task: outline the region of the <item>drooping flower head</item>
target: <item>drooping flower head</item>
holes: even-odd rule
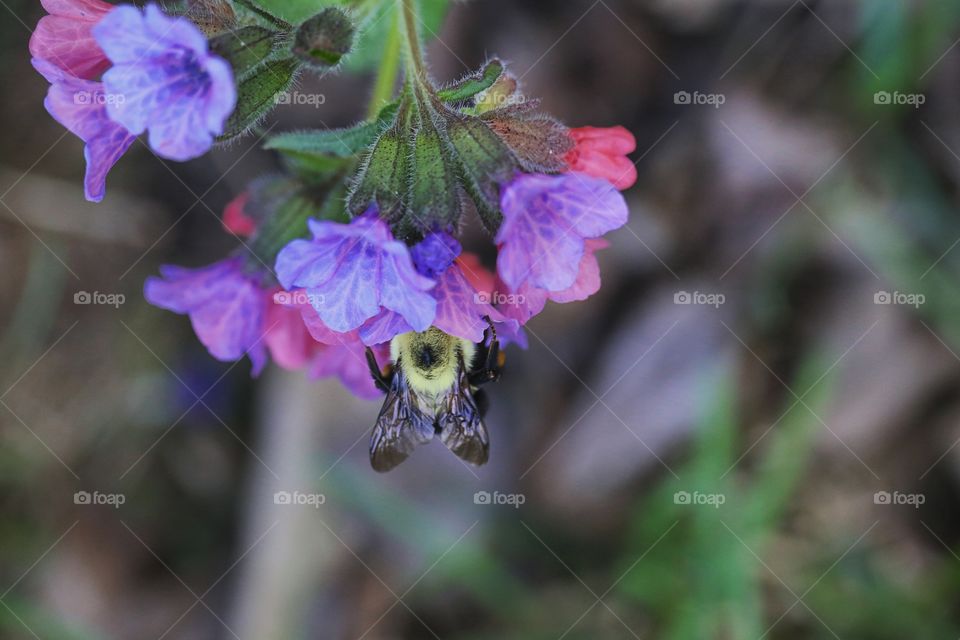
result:
[[[43,104],[53,118],[86,143],[84,154],[86,161],[86,172],[84,182],[85,198],[90,201],[99,202],[104,198],[106,178],[109,171],[136,139],[123,126],[109,119],[106,107],[107,96],[101,83],[78,78],[43,59],[33,59],[33,65],[51,84]]]
[[[254,365],[254,374],[258,373],[266,363],[265,322],[268,311],[268,300],[258,276],[247,271],[242,257],[234,256],[203,268],[192,269],[170,266],[161,266],[161,277],[151,277],[146,281],[144,293],[149,303],[180,314],[187,314],[199,339],[215,358],[222,361],[236,361],[248,354]]]
[[[115,7],[100,0],[41,0],[44,8],[50,14],[41,18],[30,39],[29,50],[33,58],[45,60],[71,75],[81,79],[95,79],[110,66],[108,59],[91,34],[91,28]]]
[[[225,122],[237,103],[232,68],[222,59],[209,53],[206,38],[194,24],[185,18],[167,16],[155,5],[149,4],[143,12],[130,5],[119,6],[93,26],[93,35],[113,65],[103,76],[103,84],[108,95],[107,106],[109,117],[135,135],[148,131],[149,145],[159,156],[182,162],[200,156],[211,147],[214,137],[223,132]]]
[[[570,130],[570,136],[576,145],[565,157],[570,170],[606,180],[622,191],[633,186],[637,180],[637,168],[626,155],[636,150],[636,140],[632,133],[621,126],[607,128],[585,127]]]
[[[279,280],[286,290],[302,289],[307,292],[317,313],[327,327],[341,334],[352,331],[372,320],[394,320],[398,316],[416,331],[425,331],[431,324],[436,314],[437,303],[428,291],[436,285],[434,281],[416,272],[407,245],[394,239],[386,223],[372,211],[348,224],[311,220],[309,224],[312,240],[295,240],[281,250],[276,260],[276,272]]]
[[[496,267],[500,278],[512,292],[519,292],[526,284],[553,294],[573,288],[580,276],[582,262],[587,252],[586,243],[626,224],[628,216],[627,206],[621,194],[606,180],[575,173],[553,176],[521,174],[504,189],[502,196],[503,223],[495,239],[500,248]]]

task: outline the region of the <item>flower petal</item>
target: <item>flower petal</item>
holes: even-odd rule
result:
[[[199,339],[214,357],[222,361],[234,361],[250,353],[256,368],[262,364],[264,354],[262,336],[267,308],[266,295],[254,279],[244,274],[242,259],[230,258],[213,265],[198,269],[168,267],[161,270],[161,278],[148,278],[145,287],[145,296],[151,304],[182,314],[189,314],[192,325]]]
[[[500,247],[498,262],[499,275],[512,291],[519,291],[525,283],[553,292],[564,291],[575,284],[584,250],[584,238],[595,238],[626,223],[628,214],[626,204],[619,192],[606,181],[581,174],[550,176],[525,174],[520,176],[504,189],[502,200],[504,220],[496,239]]]
[[[550,299],[559,303],[566,303],[584,300],[598,292],[601,286],[601,280],[599,264],[595,252],[608,247],[609,243],[603,239],[587,239],[585,243],[585,252],[580,264],[577,279],[573,286],[566,290],[559,292],[550,293]]]
[[[67,73],[45,60],[33,59],[33,65],[52,83],[44,102],[44,106],[51,116],[86,143],[84,153],[87,166],[84,184],[86,198],[97,203],[104,197],[106,176],[111,168],[133,143],[135,137],[120,125],[108,119],[104,103],[106,99],[101,83],[79,79]]]

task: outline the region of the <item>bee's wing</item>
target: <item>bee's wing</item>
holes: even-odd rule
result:
[[[489,437],[472,392],[467,376],[466,367],[461,365],[455,384],[442,400],[437,424],[439,428],[441,440],[452,452],[465,461],[478,466],[486,463],[489,456]]]
[[[394,376],[393,381],[375,425],[370,444],[370,458],[372,467],[379,472],[389,471],[407,459],[417,445],[429,442],[435,433],[433,420],[425,415],[419,407],[417,397],[410,389],[402,370],[398,368]]]

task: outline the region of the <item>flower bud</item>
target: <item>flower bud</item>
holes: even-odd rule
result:
[[[336,65],[351,50],[355,32],[355,27],[345,12],[335,7],[329,7],[307,20],[297,29],[293,46],[293,53],[303,62],[316,68],[323,70]]]

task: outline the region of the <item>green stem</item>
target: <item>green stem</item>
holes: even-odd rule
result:
[[[399,19],[396,14],[393,18],[380,67],[375,83],[373,92],[368,109],[368,118],[375,118],[384,104],[393,97],[400,61],[401,37],[399,26]]]
[[[408,53],[408,70],[415,81],[421,86],[427,84],[427,75],[417,22],[418,18],[415,4],[416,0],[402,0],[402,8]]]

